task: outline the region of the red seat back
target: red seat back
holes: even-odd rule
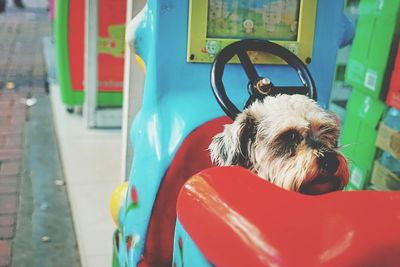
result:
[[[212,139],[212,137],[223,130],[223,125],[231,123],[233,121],[227,117],[221,117],[208,122],[197,128],[187,137],[178,150],[163,179],[153,208],[148,230],[142,264],[144,266],[171,266],[174,234],[174,229],[176,221],[176,203],[179,191],[183,185],[192,175],[209,167],[212,166],[208,149]]]

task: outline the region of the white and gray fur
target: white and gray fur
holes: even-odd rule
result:
[[[214,164],[221,166],[237,165],[247,168],[262,178],[288,190],[300,191],[302,187],[318,177],[327,177],[337,180],[337,189],[341,189],[348,181],[347,161],[338,150],[338,144],[339,130],[337,121],[334,115],[325,111],[314,100],[302,95],[280,95],[272,97],[267,97],[262,101],[257,101],[240,113],[232,124],[225,125],[224,131],[215,136],[210,146],[211,158]],[[321,168],[321,158],[325,161],[326,154],[338,164],[337,168]],[[329,163],[325,164],[329,167]]]

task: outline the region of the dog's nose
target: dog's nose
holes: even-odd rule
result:
[[[325,170],[332,174],[336,172],[339,166],[339,161],[336,155],[336,153],[332,152],[326,152],[319,158],[318,158],[317,162],[320,167]]]

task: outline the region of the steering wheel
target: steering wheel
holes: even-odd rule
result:
[[[211,70],[211,84],[213,92],[217,100],[221,107],[228,116],[234,120],[241,111],[231,102],[226,93],[222,78],[227,62],[237,55],[243,68],[248,78],[248,92],[250,96],[246,103],[245,108],[258,99],[262,99],[267,96],[271,96],[279,94],[301,94],[305,95],[317,101],[317,94],[314,81],[306,65],[294,54],[285,48],[277,44],[265,40],[249,39],[245,39],[231,44],[222,49],[216,57]],[[292,67],[297,73],[303,86],[274,86],[272,82],[267,78],[259,76],[255,67],[251,61],[247,51],[262,51],[276,56],[282,59]]]

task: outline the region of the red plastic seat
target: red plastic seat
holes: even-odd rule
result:
[[[173,246],[174,230],[176,219],[176,203],[179,191],[187,180],[196,173],[212,166],[208,149],[209,144],[211,143],[212,137],[223,130],[223,125],[232,123],[232,120],[227,117],[222,117],[210,121],[197,128],[187,137],[178,150],[163,179],[153,208],[145,244],[145,249],[141,266],[171,266]]]
[[[318,196],[308,196],[286,191],[266,182],[244,169],[237,167],[220,167],[204,170],[211,166],[208,148],[213,136],[222,130],[224,124],[231,123],[230,118],[224,117],[210,121],[198,128],[187,137],[177,152],[162,182],[152,213],[145,245],[144,254],[140,266],[171,266],[175,221],[176,223],[176,205],[178,200],[178,218],[210,262],[217,266],[284,266],[376,266],[389,267],[400,266],[400,193],[363,191],[355,192],[339,192]],[[189,176],[202,172],[188,181]],[[180,195],[178,199],[178,193],[187,181]]]
[[[357,191],[349,192],[336,192],[318,196],[309,196],[284,190],[259,178],[247,170],[239,167],[216,167],[204,171],[191,178],[185,185],[179,196],[177,205],[178,219],[210,263],[215,266],[325,266],[395,267],[400,266],[400,192]]]

